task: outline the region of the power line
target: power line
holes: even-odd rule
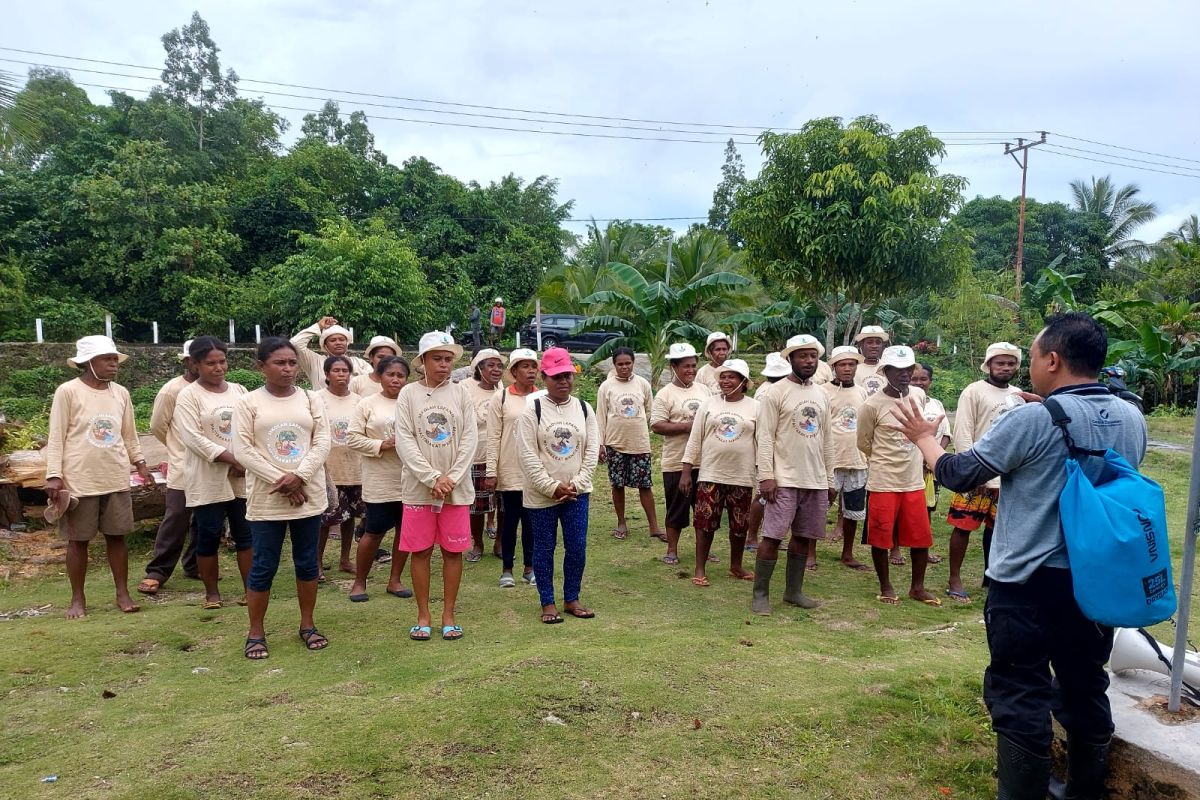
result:
[[[1173,156],[1166,154],[1115,145],[1084,138],[1072,136],[1060,133],[1050,132],[1055,136],[1100,146],[1112,149],[1116,149],[1180,161],[1200,164],[1200,159],[1196,159]]]
[[[1200,172],[1200,167],[1188,167],[1177,164],[1168,163],[1128,157],[1106,152],[1073,147],[1054,143],[1053,146],[1059,149],[1094,155],[1116,158],[1127,161],[1186,170]]]
[[[1057,156],[1092,162],[1124,167],[1130,169],[1164,174],[1173,175],[1195,179],[1200,179],[1200,175],[1163,170],[1114,161],[1105,160],[1063,152],[1053,149],[1056,145],[1048,143],[1043,151]]]

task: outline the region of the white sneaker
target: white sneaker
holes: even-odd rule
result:
[[[528,585],[536,587],[536,578],[534,572],[523,574],[523,579]]]
[[[512,588],[516,585],[512,574],[508,572],[503,572],[498,583],[501,588]]]

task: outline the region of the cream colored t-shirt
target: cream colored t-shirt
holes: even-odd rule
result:
[[[820,386],[812,382],[800,385],[789,378],[779,382],[761,403],[758,419],[757,456],[758,481],[774,480],[779,487],[806,489],[827,489],[832,485],[835,457],[828,396]]]
[[[289,340],[297,349],[298,359],[302,370],[312,388],[318,390],[326,387],[324,371],[324,363],[329,354],[310,349],[311,342],[314,337],[319,337],[320,329],[318,324],[314,324],[297,333]],[[348,351],[346,355],[352,365],[352,375],[356,376],[370,373],[373,369],[372,364],[360,357],[350,355]]]
[[[812,379],[813,383],[820,385],[827,384],[833,380],[833,371],[829,364],[823,361],[818,361],[816,371]]]
[[[241,384],[227,383],[225,392],[213,392],[196,381],[179,393],[176,403],[175,422],[185,448],[185,490],[187,507],[192,508],[246,497],[246,478],[231,475],[229,464],[215,460],[227,451],[233,453],[233,422],[235,405],[248,392]]]
[[[358,486],[362,484],[361,457],[359,453],[349,447],[349,431],[353,417],[361,396],[351,391],[343,396],[334,395],[326,388],[316,393],[325,404],[329,422],[331,449],[325,465],[334,486]]]
[[[730,402],[718,394],[707,400],[698,411],[685,450],[683,462],[699,467],[696,480],[726,485],[750,487],[754,485],[755,462],[757,453],[756,425],[759,412],[759,400],[745,396],[736,403]]]
[[[718,379],[719,375],[719,368],[715,368],[709,363],[704,363],[697,371],[694,383],[702,384],[708,387],[711,394],[715,394],[719,393]]]
[[[931,422],[936,420],[941,417],[935,436],[935,438],[941,446],[943,438],[950,438],[950,427],[945,408],[941,401],[931,396],[927,396],[926,404],[923,410],[923,416],[926,420]]]
[[[369,372],[362,374],[354,375],[351,379],[349,386],[351,392],[356,394],[361,397],[365,397],[383,392],[381,384],[372,378],[373,372]]]
[[[541,419],[539,423],[533,401],[528,403],[518,422],[518,455],[524,478],[522,505],[527,508],[546,508],[558,504],[553,495],[559,483],[574,484],[579,496],[592,492],[592,477],[598,461],[599,437],[596,413],[590,407],[584,412],[584,401],[573,397],[561,407],[546,397],[541,397]]]
[[[631,454],[646,454],[651,452],[648,422],[653,402],[653,394],[649,381],[635,374],[627,381],[620,381],[612,371],[597,391],[596,412],[601,446],[612,446],[618,453]]]
[[[531,396],[516,394],[509,387],[494,396],[488,405],[488,445],[486,459],[485,476],[497,478],[497,491],[519,491],[523,490],[524,476],[518,454],[517,428],[520,417],[524,412]]]
[[[867,490],[871,492],[906,492],[924,489],[924,461],[919,449],[901,433],[889,426],[900,423],[894,412],[897,400],[882,391],[868,398],[860,412],[858,438],[859,448],[867,456],[868,468]],[[927,397],[921,389],[910,387],[906,402],[910,396],[923,411]]]
[[[1001,415],[1017,405],[1023,404],[1020,398],[1014,398],[1021,390],[1012,384],[1002,389],[984,380],[979,380],[967,386],[960,394],[954,426],[953,441],[955,452],[965,452],[978,442],[995,423]],[[987,488],[999,489],[1001,478],[997,477],[986,483]]]
[[[770,392],[781,383],[782,383],[788,379],[786,377],[778,381],[773,382],[765,381],[757,387],[754,392],[754,398],[761,403]]]
[[[488,409],[494,395],[502,389],[498,388],[487,389],[478,381],[474,379],[467,379],[461,383],[466,388],[475,408],[477,431],[478,438],[472,464],[486,463],[487,459],[488,439]]]
[[[47,478],[61,478],[75,497],[97,496],[130,489],[130,467],[142,458],[130,395],[124,387],[112,382],[103,389],[93,389],[77,378],[57,386],[52,401],[47,442],[44,452]]]
[[[153,403],[150,424],[150,433],[165,446],[168,456],[167,489],[183,490],[184,486],[185,450],[178,431],[172,423],[178,395],[190,383],[185,376],[177,376],[163,385],[157,394]]]
[[[650,416],[650,427],[659,422],[681,423],[693,421],[700,407],[712,394],[707,385],[695,381],[689,388],[682,388],[673,382],[659,389],[653,401]],[[661,471],[667,473],[680,471],[690,431],[688,432],[663,436],[661,455]]]
[[[427,387],[418,382],[405,385],[396,402],[395,425],[396,445],[400,458],[415,480],[406,481],[403,502],[413,505],[428,505],[433,501],[431,490],[440,476],[447,474],[456,486],[444,502],[448,505],[469,505],[474,502],[475,493],[470,474],[478,437],[474,403],[463,385],[449,382],[435,388]]]
[[[323,513],[328,507],[324,464],[330,451],[330,434],[324,405],[316,394],[298,388],[288,397],[276,397],[263,387],[243,395],[235,404],[233,452],[236,459],[247,471],[247,519],[253,521],[302,519]],[[288,473],[295,473],[303,482],[307,501],[300,506],[292,506],[283,494],[270,494],[274,482]]]
[[[831,421],[831,428],[834,442],[835,462],[834,466],[838,469],[867,469],[867,458],[858,448],[857,430],[860,411],[867,398],[866,390],[856,384],[847,387],[831,382],[821,386],[829,398]]]
[[[888,384],[882,372],[880,364],[870,365],[862,362],[857,365],[855,379],[855,383],[864,388],[869,397],[879,392]]]
[[[396,448],[385,450],[380,446],[385,439],[395,438],[395,415],[398,401],[387,398],[382,392],[364,398],[360,398],[352,415],[347,434],[347,446],[360,457],[362,497],[365,502],[375,503],[402,502],[405,497],[405,491],[414,480],[405,468]]]

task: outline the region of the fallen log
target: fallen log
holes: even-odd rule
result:
[[[9,525],[22,519],[21,503],[17,495],[17,489],[43,491],[45,486],[46,461],[43,452],[38,450],[23,450],[10,453],[0,465],[0,526]],[[131,473],[130,487],[134,519],[139,520],[161,517],[165,509],[165,481],[159,468],[153,468],[151,472],[155,479],[154,485],[141,485],[136,473]],[[11,494],[11,500],[5,500]]]

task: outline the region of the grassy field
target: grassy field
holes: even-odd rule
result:
[[[628,541],[615,541],[606,477],[597,482],[583,598],[599,617],[542,626],[533,588],[497,589],[498,560],[467,566],[458,612],[467,637],[459,642],[410,642],[405,635],[415,616],[414,602],[386,596],[376,581],[368,604],[349,604],[344,580],[321,589],[316,618],[333,643],[324,652],[306,653],[296,635],[294,588],[283,569],[268,617],[271,659],[254,663],[241,657],[246,612],[236,607],[204,613],[198,583],[178,576],[136,616],[117,613],[100,552],[89,576],[91,616],[80,623],[61,618],[69,594],[61,568],[0,589],[0,613],[53,605],[44,615],[0,620],[0,690],[5,701],[0,746],[0,797],[143,798],[463,798],[517,796],[528,798],[981,798],[993,796],[991,732],[980,694],[986,652],[980,591],[975,606],[924,607],[910,601],[892,609],[875,602],[874,575],[840,569],[833,545],[821,545],[819,568],[805,588],[824,603],[812,613],[778,606],[770,619],[748,614],[749,584],[725,578],[726,543],[709,589],[692,587],[687,567],[661,564],[662,545],[649,542],[639,510]],[[1178,563],[1190,458],[1185,452],[1153,451],[1145,466],[1166,488]],[[135,572],[145,562],[150,540],[146,532],[133,540]],[[969,586],[980,581],[980,552],[970,553]],[[941,590],[945,564],[932,567],[929,584]],[[944,553],[945,523],[934,528]],[[1169,623],[1154,633],[1170,641]]]

